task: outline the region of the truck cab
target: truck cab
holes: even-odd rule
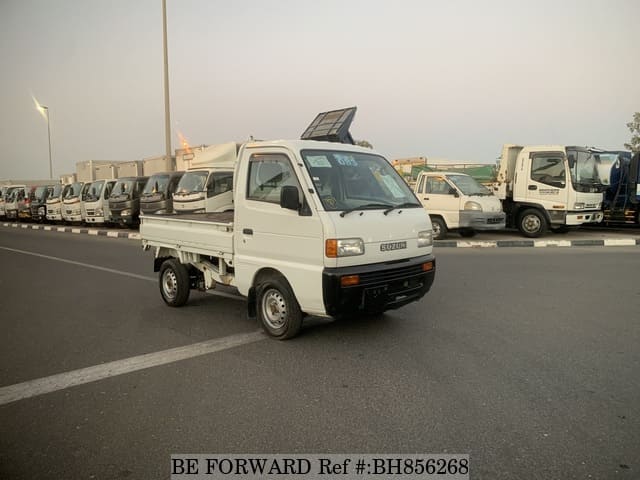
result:
[[[5,204],[6,219],[17,220],[18,218],[19,203],[25,199],[27,194],[27,187],[24,185],[16,185],[18,186],[13,186],[8,189],[8,193]]]
[[[55,184],[46,201],[46,220],[53,222],[63,222],[62,211],[63,199],[67,192],[70,188],[72,184]]]
[[[85,194],[84,200],[82,204],[83,212],[83,218],[86,223],[93,225],[97,224],[102,225],[106,223],[110,220],[109,197],[117,180],[98,180],[91,183]]]
[[[422,172],[418,175],[414,192],[422,204],[427,210],[432,222],[434,239],[442,239],[446,237],[448,231],[458,231],[462,237],[473,237],[477,231],[500,230],[505,228],[505,215],[500,201],[488,188],[480,184],[472,177],[463,173],[440,171]]]
[[[30,196],[30,203],[31,217],[34,221],[43,222],[46,218],[46,199],[47,199],[52,187],[51,185],[43,185],[35,188],[32,192]]]
[[[7,193],[10,187],[8,186],[2,186],[0,189],[0,218],[4,218],[6,216],[6,212],[5,205]]]
[[[507,214],[507,225],[515,227],[526,237],[537,237],[544,235],[550,229],[560,232],[588,223],[599,223],[604,218],[601,210],[604,191],[606,187],[601,179],[596,157],[587,148],[572,146],[551,145],[541,146],[520,146],[506,143],[503,149],[494,190],[503,203],[503,208]]]
[[[141,177],[127,177],[118,179],[115,184],[109,197],[110,222],[120,225],[135,226],[139,225],[140,208],[140,200],[141,194],[148,179],[148,177],[139,176]]]
[[[177,188],[173,196],[173,209],[177,214],[192,213],[204,213],[228,211],[233,209],[233,170],[213,168],[205,168],[185,172],[178,183]]]
[[[175,172],[158,173],[151,176],[143,189],[140,201],[141,214],[164,214],[173,212],[173,198],[178,186],[180,180],[184,174],[183,170]]]
[[[63,199],[62,212],[62,216],[64,221],[69,223],[78,222],[78,223],[82,221],[82,209],[81,207],[82,197],[90,184],[83,182],[76,182],[71,184],[66,193]]]

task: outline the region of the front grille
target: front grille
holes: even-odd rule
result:
[[[422,268],[422,264],[396,268],[368,273],[363,273],[359,275],[360,279],[360,286],[368,286],[383,283],[387,283],[412,277],[425,274]]]

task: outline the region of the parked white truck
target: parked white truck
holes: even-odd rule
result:
[[[91,183],[85,195],[82,205],[82,219],[88,224],[104,225],[110,221],[109,196],[117,180],[98,180]]]
[[[569,227],[601,222],[603,217],[601,210],[605,186],[599,176],[596,157],[586,148],[560,145],[532,146],[524,146],[504,144],[494,189],[507,215],[507,226],[516,227],[525,237],[540,237],[550,228],[558,232],[565,232]]]
[[[249,317],[256,316],[268,335],[281,339],[293,337],[299,331],[304,315],[331,316],[356,312],[378,313],[420,300],[432,286],[436,267],[429,216],[406,184],[385,158],[369,149],[335,142],[352,140],[346,129],[355,113],[354,109],[322,113],[303,135],[303,140],[254,142],[242,145],[237,153],[234,181],[234,211],[199,215],[164,215],[143,216],[140,231],[144,250],[155,249],[154,271],[159,272],[159,288],[163,299],[169,306],[179,306],[187,302],[191,288],[212,289],[218,284],[234,286],[248,301]]]
[[[234,142],[209,146],[195,152],[194,157],[191,161],[191,168],[181,177],[173,197],[173,209],[177,214],[192,213],[200,213],[221,212],[233,209],[233,177],[235,164],[240,146]]]
[[[500,230],[505,228],[505,217],[500,200],[486,187],[477,182],[474,178],[463,173],[443,171],[425,171],[418,174],[414,192],[429,214],[432,223],[434,239],[442,239],[446,237],[448,231],[456,230],[464,237],[473,237],[477,231]]]

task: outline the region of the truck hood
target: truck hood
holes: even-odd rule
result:
[[[476,202],[480,204],[483,212],[502,212],[502,205],[500,201],[496,196],[492,195],[477,195],[473,196],[466,196],[467,201],[472,201]]]
[[[365,246],[364,255],[345,257],[334,259],[325,257],[325,266],[330,267],[337,267],[393,261],[415,257],[432,253],[432,246],[422,247],[417,246],[419,232],[432,230],[431,222],[427,213],[423,208],[409,208],[390,211],[386,216],[383,210],[356,210],[342,217],[339,212],[321,212],[329,218],[327,224],[334,230],[326,233],[326,238],[344,239],[349,238],[361,238]]]

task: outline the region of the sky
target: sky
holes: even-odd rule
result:
[[[368,141],[388,159],[422,156],[475,163],[495,163],[503,143],[589,145],[620,150],[631,137],[626,125],[640,108],[639,57],[637,38],[640,0],[530,0],[526,1],[338,0],[167,0],[168,45],[172,148],[179,148],[179,131],[192,146],[249,139],[297,139],[317,113],[355,105],[358,109],[351,131],[354,138]],[[165,154],[161,0],[0,0],[0,179],[48,179],[49,153],[46,119],[36,110],[33,98],[49,108],[53,176],[75,172],[76,162],[91,160],[136,160]]]

